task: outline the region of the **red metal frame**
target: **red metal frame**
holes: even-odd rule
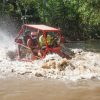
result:
[[[64,55],[61,51],[60,45],[57,46],[59,47],[55,47],[53,48],[48,46],[47,40],[46,37],[46,32],[57,32],[60,38],[61,41],[61,37],[60,30],[56,28],[51,27],[44,25],[33,25],[29,24],[25,24],[20,28],[22,29],[18,32],[18,36],[16,38],[17,40],[20,36],[21,35],[23,34],[24,28],[28,27],[26,28],[28,28],[40,30],[43,32],[43,35],[45,39],[46,44],[46,48],[44,52],[43,51],[43,56],[40,58],[44,58],[49,51],[52,52],[56,53],[62,56],[64,56]],[[16,44],[17,43],[19,42],[15,40]],[[20,43],[17,45],[21,44],[19,45],[24,45]]]

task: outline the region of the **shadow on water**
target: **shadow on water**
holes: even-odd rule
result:
[[[90,41],[86,41],[78,42],[80,41],[76,42],[66,43],[66,45],[65,43],[66,47],[73,49],[77,48],[78,49],[82,49],[86,51],[96,52],[100,52],[100,40],[88,40]]]

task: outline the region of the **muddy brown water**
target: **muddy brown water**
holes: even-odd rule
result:
[[[0,79],[0,100],[100,100],[100,80],[92,79],[94,80],[82,80],[74,82],[68,81],[53,80],[49,79],[31,79],[26,79],[18,78],[20,79],[15,78],[9,79],[5,78],[7,79]],[[80,47],[85,48],[83,45],[78,44]],[[100,49],[97,45],[97,51],[100,50]],[[95,46],[91,46],[90,44],[90,47],[94,47]],[[92,48],[94,50],[96,49],[94,48],[94,49]],[[76,46],[75,47],[76,49]]]
[[[100,100],[100,81],[98,80],[91,80],[85,81],[87,80],[75,82],[65,82],[57,80],[41,80],[25,79],[1,79],[0,82],[0,100],[90,100]]]

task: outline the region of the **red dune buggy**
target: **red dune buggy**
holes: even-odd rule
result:
[[[55,28],[44,25],[38,25],[28,24],[24,24],[21,28],[19,32],[17,37],[15,39],[16,44],[17,42],[18,48],[17,52],[18,58],[18,59],[25,60],[31,60],[44,58],[47,54],[51,53],[55,53],[63,57],[69,57],[65,54],[63,54],[65,53],[61,51],[61,47],[60,45],[63,40],[63,39],[60,33],[60,30]],[[34,34],[36,38],[35,37],[35,42],[32,38],[32,33],[34,38]]]

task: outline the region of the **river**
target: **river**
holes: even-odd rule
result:
[[[89,100],[87,99],[94,100],[100,100],[100,81],[96,80],[87,80],[75,82],[66,82],[66,83],[61,81],[55,80],[41,80],[23,79],[7,79],[5,80],[0,80],[0,100]]]
[[[76,64],[76,66],[75,70],[69,68],[73,68],[69,66],[68,69],[69,70],[64,71],[63,75],[59,74],[56,73],[56,79],[55,76],[51,72],[51,70],[47,71],[47,73],[45,74],[41,74],[46,76],[43,78],[39,77],[41,78],[30,77],[32,75],[34,74],[33,69],[30,68],[34,66],[32,65],[31,64],[29,68],[28,65],[30,64],[26,64],[21,62],[11,61],[7,60],[7,58],[3,57],[2,59],[3,55],[0,55],[0,64],[0,73],[1,71],[0,80],[0,100],[89,100],[87,99],[96,100],[100,100],[100,71],[99,64],[100,66],[99,60],[100,56],[90,52],[88,54],[87,52],[85,53],[83,52],[81,56],[80,52],[77,56],[79,56],[71,61],[73,65]],[[100,40],[98,43],[98,41],[94,43],[90,42],[86,43],[80,42],[82,43],[77,43],[67,44],[66,46],[70,48],[76,48],[81,49],[81,48],[85,50],[90,51],[92,50],[98,53],[100,49],[99,46]],[[83,71],[83,67],[80,67],[78,68],[79,64],[83,64],[83,66],[85,62],[86,70],[85,68],[86,73],[84,72]],[[84,56],[85,57],[89,58],[85,60]],[[67,77],[65,76],[69,74],[71,74]],[[92,69],[87,67],[89,67],[92,66]],[[23,78],[19,76],[23,76],[25,78]],[[35,69],[35,70],[40,71],[40,70]],[[82,69],[82,71],[80,70],[79,69]],[[94,68],[97,67],[97,69]],[[29,71],[27,72],[26,70],[27,70]],[[9,73],[11,73],[11,75],[10,75]],[[11,76],[9,77],[8,77],[9,75]],[[26,67],[21,67],[24,66]],[[26,68],[27,66],[27,69],[25,69]],[[57,75],[59,76],[58,78]],[[25,77],[28,76],[29,76],[29,77]],[[81,62],[80,60],[81,58]]]
[[[66,46],[70,48],[76,48],[85,50],[95,52],[100,52],[100,40],[88,40],[88,41],[74,42],[70,43],[66,43]]]

